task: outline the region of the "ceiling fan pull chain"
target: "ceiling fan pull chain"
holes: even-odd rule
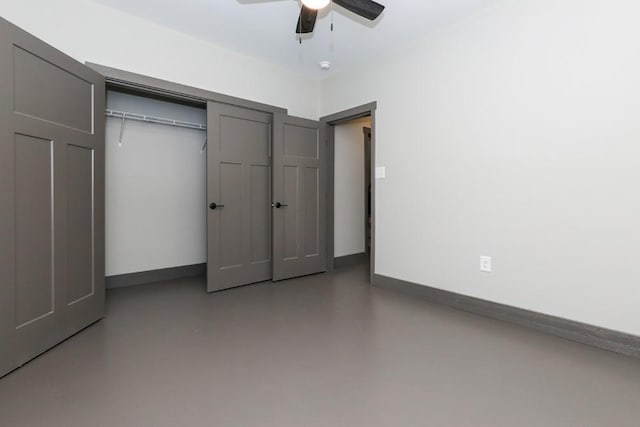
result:
[[[298,23],[298,35],[299,43],[301,46],[302,42],[302,11],[304,7],[304,3],[301,7],[300,16]]]
[[[334,13],[333,4],[333,0],[331,0],[330,4],[331,22],[331,32],[335,31],[334,30]]]

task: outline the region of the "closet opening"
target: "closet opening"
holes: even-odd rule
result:
[[[317,121],[290,116],[284,108],[243,99],[87,62],[89,67],[105,76],[108,90],[107,117],[107,201],[108,205],[107,280],[109,287],[127,286],[206,274],[207,292],[214,292],[267,280],[277,281],[327,271],[327,209],[322,197],[326,194],[328,159],[323,130]],[[134,146],[129,141],[131,129],[139,131],[141,126],[149,129],[151,141]],[[158,149],[158,145],[167,134],[182,132],[181,143]],[[122,156],[131,150],[137,150],[131,158]],[[146,110],[125,111],[137,106]],[[137,179],[137,187],[126,183]],[[128,195],[117,189],[128,188]]]
[[[105,234],[107,288],[127,286],[149,282],[149,273],[157,274],[159,279],[204,275],[206,270],[207,247],[206,194],[207,107],[205,103],[160,95],[130,88],[107,85],[105,146],[106,192]]]

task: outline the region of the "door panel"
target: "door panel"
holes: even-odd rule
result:
[[[21,135],[15,135],[15,276],[16,298],[16,328],[21,328],[32,322],[43,318],[53,313],[54,276],[53,220],[54,216],[53,203],[54,198],[52,170],[53,160],[52,141]]]
[[[326,145],[320,141],[318,123],[313,121],[276,114],[274,118],[274,162],[273,185],[274,200],[273,229],[274,280],[279,280],[326,271],[326,214],[325,210],[326,194]]]
[[[285,157],[296,158],[317,159],[319,158],[318,137],[318,133],[316,128],[297,126],[290,123],[285,123],[284,130],[284,148],[283,153]]]
[[[92,83],[66,69],[39,57],[34,53],[14,44],[13,48],[14,74],[14,100],[15,112],[21,113],[90,133],[93,128],[93,87]],[[65,103],[64,109],[59,104],[63,99]]]
[[[241,269],[243,265],[243,200],[241,188],[242,188],[242,165],[233,163],[224,163],[220,162],[220,198],[216,198],[216,200],[224,201],[224,209],[218,208],[217,215],[221,224],[219,239],[221,239],[221,248],[225,248],[220,252],[220,267],[223,271],[235,268]]]
[[[208,291],[215,291],[271,279],[271,221],[270,194],[271,158],[270,154],[271,134],[271,116],[265,113],[209,102],[208,107],[208,167],[207,190],[209,203],[216,203],[217,207],[208,211]]]
[[[68,211],[68,250],[69,262],[67,304],[74,304],[93,295],[95,288],[95,282],[93,261],[94,257],[94,241],[93,237],[94,217],[94,189],[95,185],[94,178],[95,171],[94,166],[94,149],[72,145],[67,145],[67,165]]]
[[[104,307],[104,79],[96,73],[4,20],[0,19],[0,195],[3,201],[0,205],[0,289],[0,375],[5,374],[102,317]]]
[[[274,198],[278,200],[286,200],[287,207],[292,207],[292,209],[283,209],[278,213],[282,218],[283,223],[290,225],[286,227],[282,227],[281,232],[275,233],[276,228],[274,224],[274,243],[283,235],[282,242],[284,246],[282,258],[286,261],[300,259],[299,230],[299,226],[301,222],[301,217],[302,211],[296,207],[299,207],[298,176],[298,167],[282,165],[283,177],[282,194],[281,198],[275,197],[276,192],[274,187]],[[278,217],[278,222],[282,221]],[[284,198],[285,193],[288,197]],[[280,243],[278,240],[278,247]]]
[[[262,165],[252,165],[251,170],[251,227],[252,231],[251,236],[251,263],[257,263],[271,264],[271,243],[271,167]]]
[[[319,256],[319,236],[320,226],[319,221],[320,199],[320,172],[319,168],[306,167],[304,170],[305,174],[303,184],[304,188],[303,192],[305,196],[305,205],[303,211],[305,214],[305,250],[304,257]]]

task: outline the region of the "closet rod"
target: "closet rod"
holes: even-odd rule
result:
[[[173,126],[194,129],[203,130],[207,129],[206,125],[170,119],[163,118],[140,114],[107,109],[104,114],[108,117],[112,117],[122,119],[146,122]]]

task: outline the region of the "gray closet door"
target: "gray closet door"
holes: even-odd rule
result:
[[[273,280],[279,280],[326,271],[326,167],[326,144],[319,139],[319,122],[286,116],[282,114],[274,114],[273,166],[273,191],[274,195],[273,216]]]
[[[208,268],[207,287],[210,292],[268,280],[272,278],[271,232],[271,115],[247,109],[208,102],[208,117],[207,189],[208,197]]]
[[[7,373],[102,317],[104,312],[104,79],[96,73],[4,20],[0,19],[0,369],[0,375]]]

